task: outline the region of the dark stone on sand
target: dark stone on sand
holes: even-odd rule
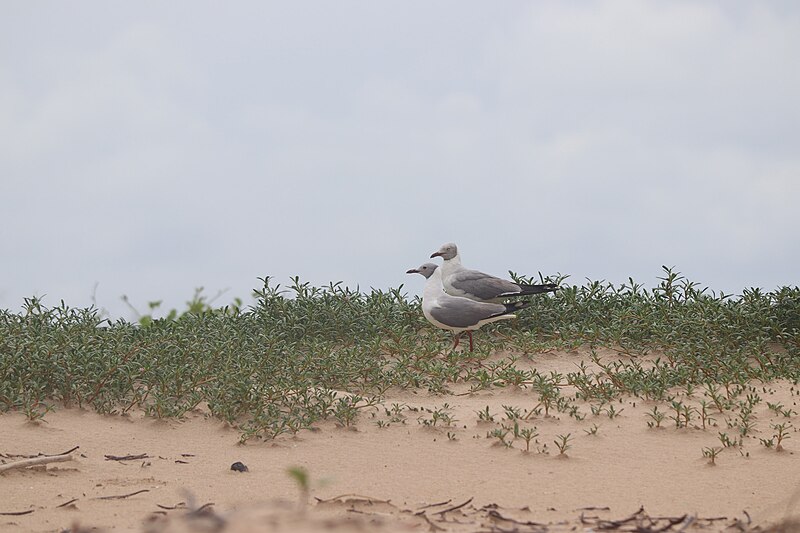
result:
[[[248,467],[241,462],[237,461],[231,465],[230,469],[239,472],[247,472],[249,471]]]

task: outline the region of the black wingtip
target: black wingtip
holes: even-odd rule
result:
[[[545,293],[554,292],[560,289],[560,287],[553,283],[548,283],[546,284],[520,284],[521,291],[518,295],[527,295],[540,294]]]
[[[487,318],[491,318],[504,315],[509,315],[532,304],[530,301],[523,300],[507,303],[500,304],[505,307],[505,311],[497,313]]]

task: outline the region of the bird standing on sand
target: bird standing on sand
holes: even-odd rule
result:
[[[466,331],[470,341],[470,351],[473,351],[473,340],[472,331],[476,330],[486,324],[501,320],[515,318],[513,312],[527,306],[528,302],[520,301],[508,304],[498,303],[479,302],[465,297],[448,295],[444,290],[442,283],[442,270],[436,264],[426,263],[415,269],[409,269],[407,273],[419,273],[428,279],[423,292],[422,307],[424,315],[428,321],[437,327],[455,332],[454,348],[458,347],[460,335]]]
[[[501,279],[479,271],[466,269],[461,265],[461,261],[456,244],[448,243],[441,246],[439,250],[431,255],[431,258],[442,257],[443,261],[441,276],[444,289],[449,295],[464,297],[480,302],[501,302],[506,298],[552,292],[556,291],[559,287],[555,284],[521,284]]]

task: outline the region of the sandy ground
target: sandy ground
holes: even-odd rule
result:
[[[72,461],[0,473],[0,531],[60,531],[64,530],[165,531],[504,531],[665,530],[742,531],[748,526],[765,527],[800,515],[800,436],[794,429],[782,453],[762,446],[758,439],[773,434],[769,424],[782,421],[762,403],[757,406],[757,431],[740,449],[724,448],[712,467],[702,455],[702,448],[720,446],[719,431],[730,431],[718,415],[718,428],[678,429],[667,419],[660,429],[648,428],[646,413],[655,403],[632,399],[615,404],[620,416],[592,415],[587,404],[580,409],[588,415],[582,422],[561,413],[548,417],[537,416],[524,424],[538,427],[539,449],[547,442],[547,453],[523,453],[524,442],[518,439],[510,449],[486,435],[495,425],[479,421],[476,412],[486,406],[499,422],[506,404],[528,410],[537,404],[534,392],[510,388],[469,394],[456,386],[450,395],[403,392],[390,394],[385,404],[401,403],[420,411],[404,410],[405,423],[391,422],[382,409],[363,412],[355,428],[341,428],[330,422],[319,424],[317,430],[239,446],[237,431],[198,412],[182,421],[158,421],[141,416],[104,416],[76,409],[60,409],[47,415],[44,423],[29,423],[20,413],[0,414],[0,464],[39,454],[57,454],[79,445]],[[587,355],[558,353],[539,356],[531,363],[541,370],[570,370]],[[764,399],[799,410],[800,395],[786,383],[771,383]],[[418,421],[446,403],[457,421],[450,427],[426,427]],[[312,486],[307,504],[287,469],[298,465],[308,470]],[[569,432],[573,438],[566,457],[559,455],[553,439]],[[146,453],[146,458],[126,461],[106,460],[105,455],[121,456]],[[248,466],[247,474],[229,470],[236,460]],[[588,433],[596,425],[596,436]]]

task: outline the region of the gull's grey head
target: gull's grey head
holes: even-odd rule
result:
[[[407,274],[418,273],[422,275],[426,278],[430,277],[438,267],[438,265],[431,263],[426,263],[415,269],[411,269],[407,271]]]
[[[438,251],[434,253],[429,257],[433,258],[439,256],[445,260],[449,260],[454,258],[458,253],[457,247],[455,243],[447,243],[442,245]]]

